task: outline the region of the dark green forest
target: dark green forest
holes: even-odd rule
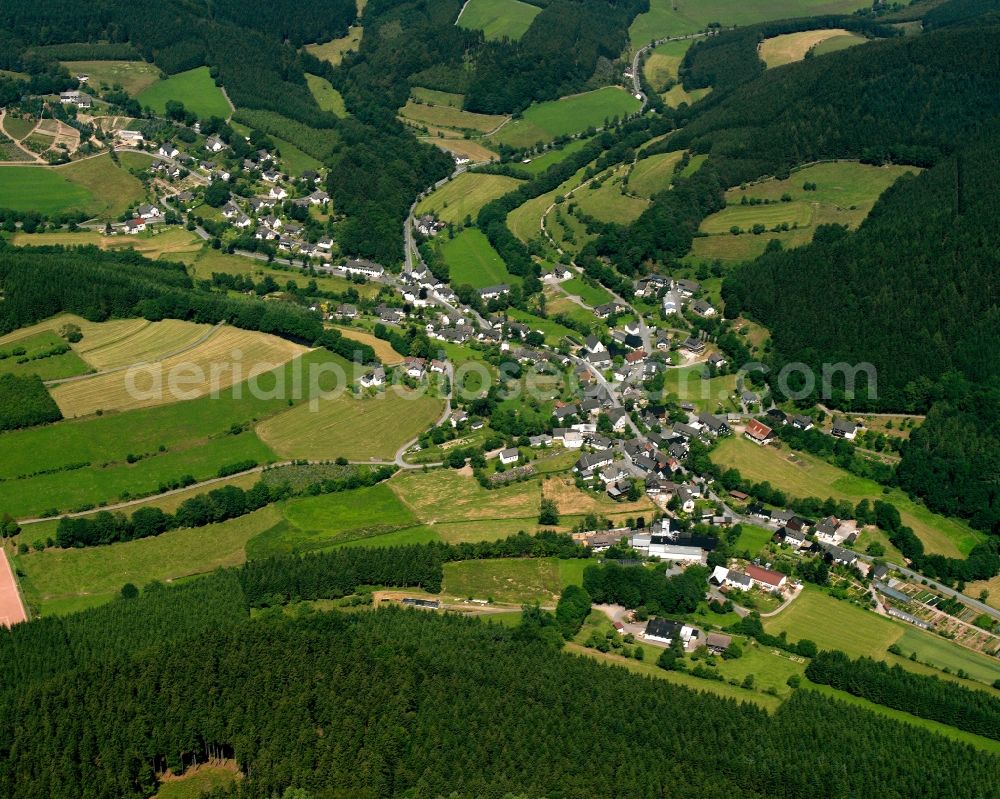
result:
[[[794,797],[877,795],[892,799],[916,796],[997,797],[996,759],[968,747],[807,691],[798,691],[772,716],[752,705],[721,699],[558,652],[496,625],[455,617],[399,610],[234,622],[240,606],[220,593],[213,607],[225,608],[229,622],[130,654],[110,654],[0,692],[0,791],[12,799],[79,797],[147,797],[156,790],[155,773],[168,766],[178,770],[213,753],[233,756],[247,775],[237,791],[241,797],[271,797],[293,785],[317,796],[502,796],[507,793],[571,796]],[[823,741],[823,746],[803,746],[802,741]]]

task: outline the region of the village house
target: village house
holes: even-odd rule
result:
[[[717,313],[715,308],[710,304],[704,300],[699,299],[691,303],[690,307],[693,312],[701,317],[708,318],[714,317]]]
[[[385,381],[385,374],[384,369],[380,366],[362,376],[359,381],[360,385],[366,388],[384,385]]]
[[[207,138],[205,142],[205,148],[211,152],[217,153],[226,147],[225,143],[220,137],[213,135]]]
[[[172,142],[167,141],[160,145],[157,151],[159,155],[165,158],[175,158],[180,152]]]
[[[353,259],[348,261],[343,265],[343,270],[351,275],[359,275],[370,278],[380,278],[384,276],[385,270],[381,265],[365,259]]]
[[[520,456],[518,448],[509,448],[502,450],[499,454],[499,459],[501,464],[505,466],[518,462]]]
[[[643,635],[644,640],[661,643],[670,646],[675,638],[679,637],[686,647],[696,636],[696,632],[694,628],[680,622],[666,619],[653,619],[648,622]]]
[[[787,576],[779,572],[752,564],[748,564],[746,572],[755,585],[766,591],[780,591],[785,585],[787,581]]]
[[[847,440],[854,440],[858,430],[858,425],[851,421],[843,418],[836,418],[833,423],[831,434],[835,437],[843,438]]]
[[[356,306],[349,304],[339,304],[335,309],[334,314],[338,317],[349,319],[357,318],[358,310]]]
[[[772,428],[755,419],[751,419],[747,424],[745,429],[744,436],[749,440],[758,445],[764,445],[771,441],[774,435]]]
[[[480,289],[479,294],[483,300],[490,300],[498,298],[509,293],[511,288],[506,284],[498,284],[498,285],[486,287],[482,289]]]
[[[406,375],[411,378],[416,379],[420,379],[424,377],[425,373],[425,361],[423,358],[409,357],[403,360],[403,368]]]
[[[124,229],[127,234],[136,234],[146,230],[146,220],[139,218],[134,218],[125,222]]]

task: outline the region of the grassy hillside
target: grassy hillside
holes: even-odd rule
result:
[[[461,27],[478,30],[482,30],[487,40],[493,40],[505,38],[516,41],[524,35],[534,19],[541,11],[541,7],[516,0],[469,0],[464,6],[456,23]]]
[[[144,106],[148,106],[160,115],[164,113],[167,100],[175,100],[183,102],[186,109],[192,111],[200,117],[216,116],[227,119],[231,113],[231,109],[223,94],[215,84],[207,67],[199,67],[169,77],[150,86],[139,94],[137,99]]]

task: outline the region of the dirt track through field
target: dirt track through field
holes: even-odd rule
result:
[[[14,574],[6,552],[0,552],[0,625],[8,627],[27,620],[26,612],[20,596]]]

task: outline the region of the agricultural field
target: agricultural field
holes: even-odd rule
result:
[[[489,599],[502,604],[521,604],[535,602],[551,606],[556,602],[564,587],[560,576],[559,561],[554,558],[542,558],[519,559],[511,559],[462,561],[445,564],[442,592],[445,596],[461,599]]]
[[[463,172],[420,201],[416,206],[415,215],[432,214],[442,221],[462,224],[468,215],[474,221],[479,210],[487,203],[517,188],[522,181],[508,176],[467,172]]]
[[[974,680],[990,685],[1000,677],[1000,661],[987,655],[972,651],[931,633],[914,628],[907,628],[896,642],[906,657],[915,652],[919,662],[940,670],[947,668],[953,673],[963,670]]]
[[[803,60],[808,52],[822,42],[832,38],[851,35],[848,31],[839,28],[804,31],[781,35],[766,39],[758,45],[758,55],[768,68],[771,68]]]
[[[466,111],[447,105],[433,105],[419,103],[409,100],[400,111],[400,115],[406,119],[424,126],[430,126],[448,128],[462,131],[466,130],[482,133],[491,132],[505,122],[509,117],[501,115],[482,114]]]
[[[554,500],[561,516],[581,516],[591,513],[605,515],[612,514],[651,515],[657,508],[646,495],[633,502],[623,501],[618,503],[602,492],[584,492],[576,487],[573,477],[568,474],[554,474],[542,480],[542,497]],[[567,520],[561,517],[560,522],[565,526]]]
[[[638,218],[649,205],[648,200],[623,193],[623,189],[627,189],[624,179],[628,172],[629,165],[623,165],[609,174],[605,175],[574,192],[572,200],[583,214],[593,217],[602,221],[626,225]]]
[[[410,509],[400,501],[385,483],[350,491],[289,500],[281,505],[282,521],[250,540],[246,546],[247,558],[255,559],[320,550],[347,543],[370,542],[385,535],[405,533],[412,537],[434,540],[436,536],[421,526],[419,521]]]
[[[333,113],[337,116],[342,118],[348,115],[342,95],[324,78],[306,73],[306,80],[309,88],[320,108]]]
[[[256,430],[260,438],[277,453],[285,457],[323,459],[331,459],[342,456],[354,460],[393,459],[398,449],[437,421],[443,409],[443,401],[427,395],[413,398],[401,396],[391,389],[370,398],[357,398],[345,391],[335,392],[336,396],[318,399],[314,410],[307,401],[263,422]]]
[[[44,355],[54,349],[66,345],[66,341],[52,331],[44,331],[21,339],[12,345],[0,347],[0,372],[18,375],[26,375],[35,374],[43,380],[60,379],[84,374],[91,368],[73,350],[57,355]],[[12,350],[24,348],[23,355],[14,355]],[[17,362],[25,358],[30,359],[23,363]]]
[[[535,17],[541,11],[541,7],[516,0],[467,0],[455,24],[464,28],[483,31],[486,40],[509,39],[515,41],[520,39],[528,29]]]
[[[107,154],[56,167],[30,166],[0,166],[0,207],[51,214],[74,210],[105,218],[116,218],[132,203],[145,198],[145,190],[140,181],[127,171],[126,165],[116,166]],[[150,160],[148,156],[137,156],[137,164],[148,164]]]
[[[505,264],[483,233],[478,228],[467,228],[451,239],[444,238],[439,247],[442,256],[449,267],[451,285],[468,284],[476,288],[481,288],[502,283],[513,284],[520,284],[520,278],[509,273]]]
[[[806,453],[780,450],[773,446],[760,447],[740,437],[734,436],[722,441],[712,452],[711,459],[722,467],[736,467],[745,478],[755,482],[768,481],[775,487],[794,497],[815,497],[857,502],[863,499],[888,501],[897,507],[904,524],[910,526],[923,542],[927,552],[954,557],[964,557],[980,539],[979,534],[960,521],[935,514],[897,489],[885,495],[880,484],[853,475]]]
[[[149,106],[155,113],[163,115],[167,101],[174,100],[183,102],[185,109],[190,110],[202,118],[213,116],[227,119],[231,115],[232,110],[222,91],[217,87],[209,72],[209,67],[200,67],[176,74],[153,84],[138,95],[137,99],[144,107]]]
[[[189,349],[154,362],[134,372],[128,369],[109,372],[61,384],[52,388],[50,392],[66,418],[81,417],[98,412],[118,412],[188,400],[215,393],[274,369],[307,352],[303,346],[267,334],[222,326],[204,340]],[[131,355],[131,346],[127,342],[111,357],[121,360]],[[156,343],[148,342],[150,349],[156,349]]]
[[[700,0],[696,2],[686,2],[675,0],[650,0],[650,11],[638,15],[633,21],[629,29],[630,46],[634,50],[660,38],[690,34],[704,29],[709,23],[716,22],[726,26],[736,25],[743,26],[764,21],[830,14],[846,14],[868,5],[860,0],[762,0],[752,3],[741,2],[737,0]]]
[[[60,63],[73,75],[86,74],[90,77],[86,85],[90,89],[112,88],[119,85],[130,96],[135,97],[160,79],[162,74],[159,68],[143,61],[64,61]]]
[[[708,236],[695,238],[688,261],[698,261],[716,259],[731,261],[748,260],[761,254],[771,239],[777,239],[786,247],[802,246],[810,241],[817,224],[836,223],[855,228],[863,221],[880,195],[902,175],[914,171],[913,167],[894,166],[878,167],[846,161],[813,165],[796,171],[786,180],[771,179],[730,189],[726,194],[728,207],[706,218],[699,229]],[[769,204],[741,205],[743,197],[770,201]],[[763,224],[767,230],[759,235],[749,232],[754,224]],[[778,232],[770,229],[785,222],[792,229]],[[807,183],[816,184],[816,190],[805,191],[802,187]],[[738,226],[743,232],[734,236],[729,229]],[[791,202],[780,202],[783,196],[791,197]]]
[[[356,51],[360,44],[364,30],[362,26],[352,25],[345,36],[322,44],[310,44],[305,46],[306,51],[318,58],[327,61],[335,66],[339,65],[346,53]]]
[[[168,319],[155,322],[141,320],[117,320],[105,323],[98,323],[101,327],[110,326],[108,335],[98,330],[94,336],[86,336],[73,347],[95,370],[107,370],[140,363],[159,360],[165,356],[189,348],[207,337],[213,329],[211,325]],[[120,327],[122,335],[115,336]]]
[[[456,470],[443,469],[430,472],[410,471],[396,475],[389,484],[403,502],[410,507],[423,523],[431,526],[443,522],[484,521],[497,522],[518,521],[517,529],[536,529],[541,493],[537,480],[518,483],[491,490],[483,489],[474,477]]]
[[[525,110],[521,118],[512,120],[490,137],[497,142],[517,147],[529,147],[541,142],[547,142],[557,137],[581,132],[590,127],[602,126],[605,120],[616,117],[621,118],[638,111],[641,102],[624,89],[615,85],[594,90],[561,98],[557,100],[533,104]]]
[[[215,477],[221,466],[249,460],[265,464],[279,459],[249,428],[264,418],[289,410],[289,401],[314,395],[308,381],[312,367],[334,364],[347,371],[351,366],[340,357],[315,350],[258,380],[260,392],[251,391],[246,383],[224,391],[218,399],[208,397],[129,412],[110,414],[0,434],[0,507],[19,518],[90,507],[100,503],[147,496],[187,475],[198,481]],[[303,373],[303,392],[295,394],[295,372]],[[331,388],[326,381],[317,380],[320,389]]]
[[[684,56],[694,40],[689,39],[664,43],[651,50],[646,56],[643,68],[644,75],[651,86],[658,92],[667,91],[667,83],[678,80],[678,70]]]
[[[141,587],[154,580],[169,582],[194,575],[208,573],[221,566],[239,565],[246,560],[245,547],[248,541],[279,522],[282,514],[277,506],[271,505],[248,515],[205,527],[173,530],[155,537],[79,549],[49,548],[17,557],[16,566],[23,574],[22,587],[28,602],[46,615],[66,613],[113,598],[127,581]]]
[[[660,95],[667,107],[678,108],[683,104],[692,105],[705,97],[711,92],[711,88],[700,88],[687,90],[679,83]]]
[[[387,365],[394,365],[403,362],[403,356],[394,350],[389,342],[378,338],[372,334],[356,328],[336,326],[336,329],[340,331],[344,337],[369,345],[374,349],[376,356],[383,363]]]
[[[636,162],[629,175],[628,187],[631,192],[642,197],[651,198],[653,194],[665,190],[671,185],[674,175],[674,169],[683,156],[683,150],[649,156]]]
[[[170,260],[183,260],[184,256],[195,253],[202,248],[203,242],[197,235],[179,227],[165,227],[135,235],[118,235],[106,236],[95,231],[64,231],[30,234],[17,233],[14,237],[15,243],[24,246],[37,246],[59,244],[67,246],[84,245],[93,245],[103,249],[133,249],[151,259],[169,256]]]
[[[532,199],[524,203],[509,213],[507,219],[508,225],[513,233],[520,239],[525,242],[541,236],[540,223],[542,216],[560,195],[564,196],[582,182],[586,167],[579,170],[555,189]]]

